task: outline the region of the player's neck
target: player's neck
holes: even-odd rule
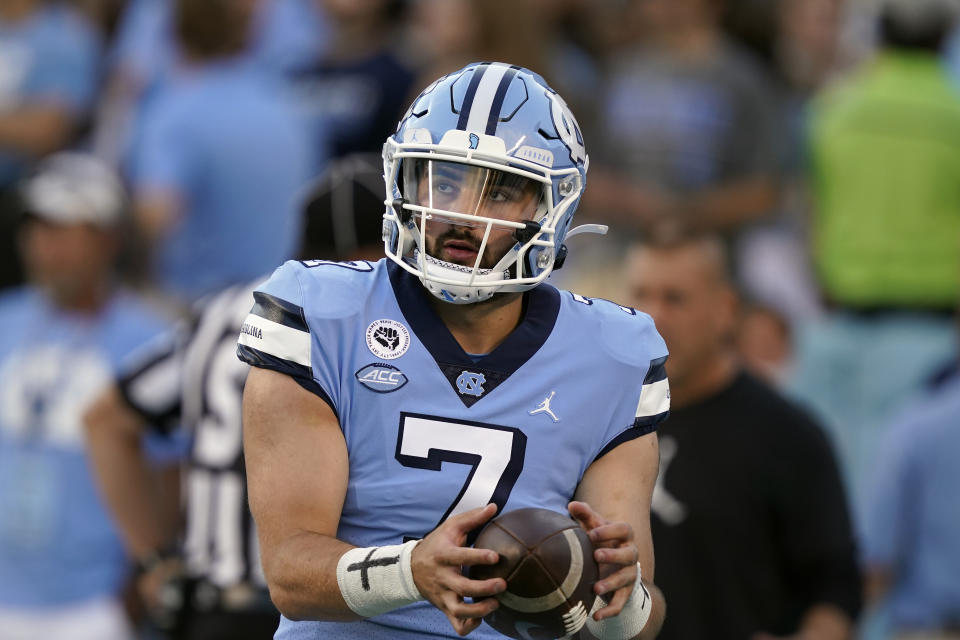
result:
[[[435,299],[431,301],[437,314],[465,352],[473,354],[485,354],[490,352],[503,342],[521,321],[523,314],[523,293],[506,293],[496,295],[485,301],[472,304],[456,305],[443,302]]]
[[[686,375],[670,378],[668,359],[667,369],[670,388],[671,406],[679,408],[703,401],[725,389],[733,380],[737,374],[739,367],[736,356],[731,352],[724,350],[705,362],[701,363]]]

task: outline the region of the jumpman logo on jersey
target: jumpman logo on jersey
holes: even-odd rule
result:
[[[553,422],[559,422],[559,418],[554,414],[550,407],[550,404],[556,392],[552,390],[549,396],[548,396],[538,405],[536,409],[529,411],[529,415],[534,415],[540,413],[546,413],[552,418]]]

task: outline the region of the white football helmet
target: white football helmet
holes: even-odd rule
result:
[[[432,294],[445,301],[460,304],[485,300],[498,292],[524,291],[535,287],[564,262],[569,226],[585,185],[588,160],[579,126],[564,101],[540,76],[524,68],[500,63],[474,63],[431,84],[414,102],[392,136],[386,140],[383,152],[386,195],[383,234],[386,256],[417,277]],[[605,226],[587,225],[576,231],[605,232]]]

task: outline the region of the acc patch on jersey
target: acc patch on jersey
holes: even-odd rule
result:
[[[408,380],[406,376],[397,368],[391,365],[383,363],[372,363],[355,372],[355,376],[360,383],[369,389],[379,393],[387,393],[398,390],[406,384]]]
[[[371,323],[366,329],[366,343],[371,352],[379,358],[390,360],[398,358],[405,354],[410,345],[410,334],[407,328],[400,322],[390,319],[380,319]]]

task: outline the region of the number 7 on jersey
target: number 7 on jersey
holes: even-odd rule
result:
[[[438,471],[444,462],[469,465],[472,469],[459,493],[439,520],[437,526],[450,516],[494,502],[502,510],[522,470],[527,436],[517,428],[402,412],[399,427],[396,458],[403,466]]]

